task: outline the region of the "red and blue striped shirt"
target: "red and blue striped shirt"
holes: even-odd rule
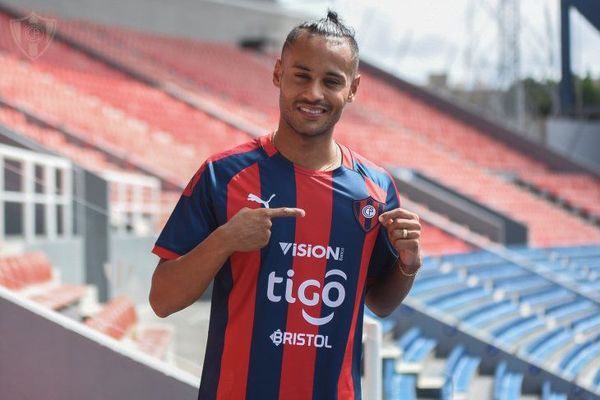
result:
[[[270,243],[260,250],[233,254],[214,278],[208,339],[198,399],[286,399],[361,399],[360,372],[362,321],[367,279],[375,279],[395,263],[397,256],[378,220],[381,213],[399,206],[399,197],[392,179],[384,170],[341,145],[343,161],[339,168],[327,172],[311,171],[295,165],[278,153],[269,136],[264,136],[208,159],[190,181],[157,241],[153,252],[162,258],[171,259],[187,253],[244,207],[297,207],[306,210],[305,218],[273,218]]]

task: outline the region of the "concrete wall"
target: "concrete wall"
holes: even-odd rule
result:
[[[65,317],[19,297],[0,286],[0,367],[0,399],[89,400],[124,399],[134,400],[169,399],[188,400],[197,399],[198,379],[185,373]]]
[[[546,140],[547,146],[553,150],[562,154],[593,169],[600,174],[600,122],[589,122],[556,118],[547,120],[546,129]]]
[[[94,0],[2,0],[3,4],[20,8],[49,13],[71,19],[84,19],[141,30],[213,41],[236,43],[243,39],[250,38],[265,37],[280,45],[290,28],[306,18],[301,15],[290,15],[289,11],[282,11],[277,4],[253,1],[211,0],[172,0],[167,2],[160,0],[105,0],[101,2]]]
[[[80,236],[67,239],[60,239],[50,242],[37,242],[26,247],[27,250],[39,250],[44,252],[49,258],[52,264],[60,273],[62,282],[76,284],[82,284],[86,283],[84,271],[84,251],[83,240]]]
[[[107,268],[109,276],[109,284],[111,297],[120,294],[124,293],[131,297],[138,304],[148,304],[148,297],[150,288],[152,273],[159,260],[151,251],[155,241],[156,237],[138,237],[112,234],[110,237],[109,267]]]

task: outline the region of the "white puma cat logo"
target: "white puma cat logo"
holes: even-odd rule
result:
[[[259,203],[260,204],[264,205],[265,208],[269,208],[269,204],[272,199],[277,195],[273,194],[272,194],[267,201],[263,200],[259,197],[254,194],[250,193],[251,194],[248,194],[247,200]]]

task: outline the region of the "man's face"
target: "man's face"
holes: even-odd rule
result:
[[[277,61],[274,71],[273,82],[280,90],[280,121],[300,135],[313,137],[332,132],[334,126],[339,119],[345,104],[352,101],[358,87],[360,77],[355,75],[351,46],[345,39],[332,38],[306,33],[302,33],[297,39],[284,53],[281,60]]]

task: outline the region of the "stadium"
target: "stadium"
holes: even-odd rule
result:
[[[207,342],[212,287],[188,308],[161,319],[148,304],[153,272],[159,260],[150,250],[200,165],[212,155],[274,131],[279,118],[279,92],[273,85],[273,67],[289,30],[303,21],[323,15],[328,6],[339,10],[341,16],[364,13],[364,24],[357,26],[360,54],[361,85],[356,99],[335,128],[335,139],[385,168],[399,190],[402,206],[420,216],[423,262],[408,296],[390,317],[382,318],[359,305],[362,326],[361,397],[367,400],[451,399],[496,400],[600,399],[600,71],[573,71],[573,64],[585,57],[571,44],[581,22],[596,43],[600,38],[600,5],[591,0],[548,0],[547,10],[555,10],[556,34],[540,39],[561,50],[554,84],[525,78],[525,61],[517,45],[529,21],[516,0],[467,2],[468,27],[478,26],[477,11],[485,8],[498,22],[498,40],[484,51],[498,54],[493,71],[499,85],[453,85],[447,72],[433,71],[428,82],[403,76],[393,64],[377,55],[381,37],[369,38],[360,30],[385,20],[375,4],[357,11],[359,1],[318,2],[217,0],[158,2],[0,0],[0,399],[197,399]],[[335,244],[279,243],[284,255],[338,261],[354,253]],[[331,348],[327,335],[274,331],[270,338],[276,347],[313,343],[316,348]],[[269,276],[269,291],[298,290],[289,274]],[[318,298],[330,304],[344,299],[328,297],[334,285],[328,284]],[[402,43],[381,50],[388,53],[411,50]],[[536,104],[534,88],[548,89]],[[467,44],[470,55],[478,46]]]

